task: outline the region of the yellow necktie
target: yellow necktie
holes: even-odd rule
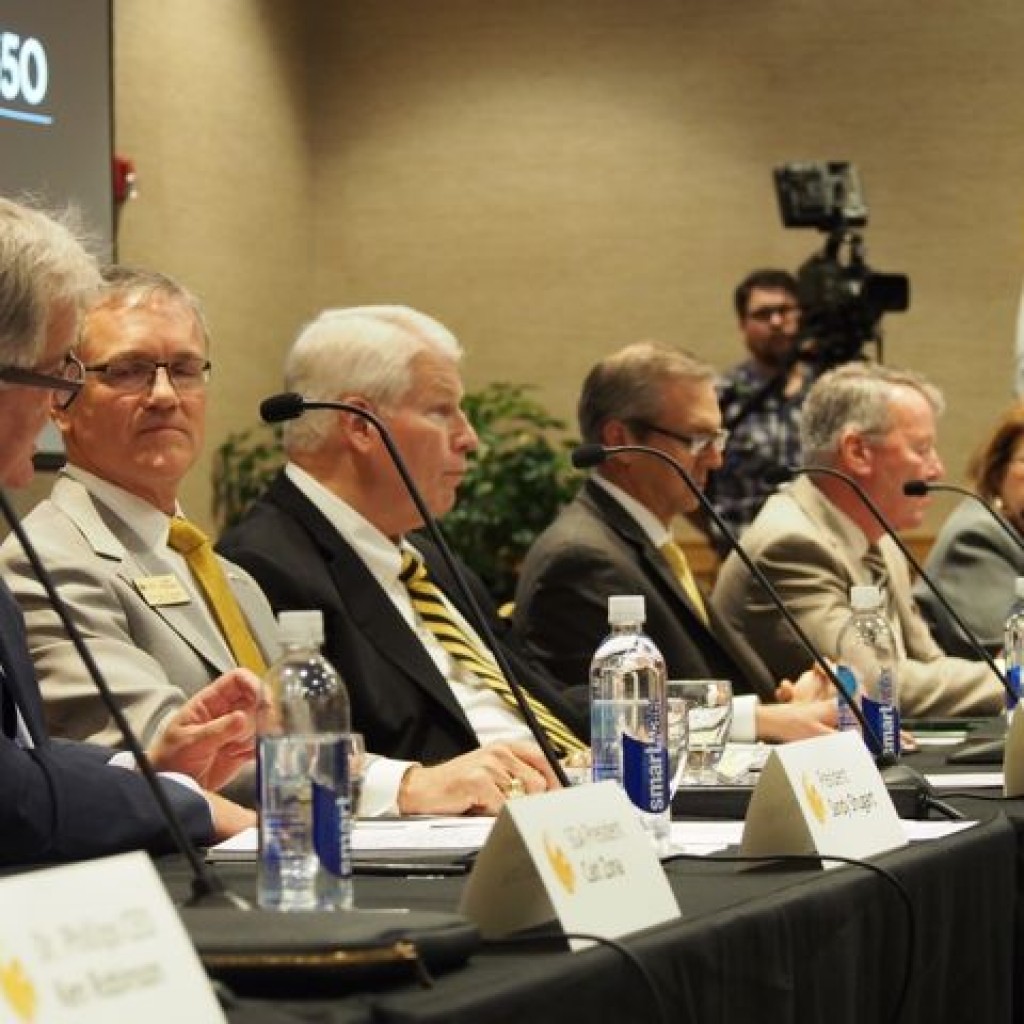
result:
[[[212,613],[238,664],[260,675],[266,673],[266,663],[253,637],[210,542],[204,533],[185,519],[174,517],[171,521],[168,545],[183,556],[202,592]]]
[[[695,610],[705,625],[709,625],[707,611],[701,594],[684,551],[674,541],[670,540],[662,544],[659,550],[668,563],[673,573],[683,588]]]
[[[423,623],[455,661],[471,671],[475,677],[496,693],[510,706],[518,711],[518,705],[507,681],[499,669],[472,638],[468,636],[451,614],[438,588],[429,578],[426,567],[421,558],[409,551],[404,551],[400,579],[407,588],[414,608]],[[558,753],[565,755],[572,751],[587,750],[587,746],[536,697],[524,690],[529,706]]]

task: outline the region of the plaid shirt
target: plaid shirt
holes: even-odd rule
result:
[[[780,466],[801,464],[801,450],[799,434],[800,410],[807,393],[820,371],[812,366],[804,366],[804,378],[798,393],[786,398],[775,390],[734,427],[727,446],[722,467],[710,475],[707,493],[716,510],[734,533],[739,534],[754,519],[767,497],[776,489],[765,482],[764,477],[769,470]],[[741,408],[763,385],[766,380],[749,360],[720,375],[716,384],[724,423],[728,424]],[[716,545],[723,554],[729,548],[715,539]]]

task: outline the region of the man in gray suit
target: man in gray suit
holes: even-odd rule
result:
[[[850,586],[877,583],[887,591],[889,618],[904,656],[899,669],[902,713],[910,717],[996,714],[1003,702],[1003,688],[985,665],[947,656],[936,644],[912,602],[907,561],[847,483],[828,475],[803,476],[770,499],[744,536],[744,547],[774,584],[805,630],[827,656],[836,656],[838,635],[849,614]],[[854,362],[827,373],[814,385],[804,405],[801,427],[805,464],[831,467],[855,479],[897,531],[920,526],[928,499],[903,495],[903,484],[912,479],[936,480],[945,472],[936,450],[936,419],[943,406],[939,392],[916,373]],[[712,597],[715,608],[737,629],[742,629],[772,670],[783,674],[802,670],[809,660],[738,557],[731,555],[723,565]]]
[[[646,630],[661,650],[671,678],[726,678],[740,697],[734,702],[734,739],[788,740],[826,732],[836,716],[834,698],[777,703],[776,681],[739,632],[731,628],[705,601],[670,530],[673,518],[693,512],[699,500],[672,469],[656,456],[625,452],[608,460],[591,475],[575,499],[536,541],[524,562],[516,597],[515,623],[532,653],[585,704],[591,656],[607,631],[607,597],[616,594],[643,594],[646,606]],[[583,383],[578,409],[580,432],[585,441],[611,446],[637,444],[660,449],[683,465],[699,488],[721,464],[725,438],[711,369],[678,349],[650,342],[631,345],[599,362]],[[778,696],[832,697],[826,685],[812,672],[795,687],[787,682]]]
[[[153,741],[188,697],[241,664],[222,633],[182,555],[167,546],[171,517],[180,514],[177,497],[181,481],[199,456],[203,444],[208,372],[208,338],[203,316],[194,298],[173,280],[152,272],[110,267],[99,294],[84,315],[75,354],[85,383],[65,409],[58,404],[51,411],[64,439],[69,461],[50,494],[25,520],[25,525],[129,720],[144,745]],[[0,550],[0,565],[25,615],[29,645],[44,698],[48,728],[56,736],[118,747],[123,741],[16,541],[10,537]],[[222,561],[228,582],[258,650],[245,666],[260,671],[275,654],[277,624],[258,586],[243,570]],[[251,777],[238,793],[251,797]]]

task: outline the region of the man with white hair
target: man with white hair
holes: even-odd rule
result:
[[[324,613],[327,657],[340,670],[351,695],[353,726],[365,733],[368,749],[398,760],[372,762],[364,793],[376,793],[369,806],[404,805],[433,773],[449,773],[451,813],[496,808],[510,791],[543,791],[555,781],[510,695],[507,681],[479,635],[445,564],[429,541],[409,534],[423,523],[375,427],[358,415],[343,411],[311,412],[285,426],[286,467],[242,521],[223,535],[218,549],[256,577],[275,609],[320,609]],[[302,330],[285,363],[286,388],[311,400],[342,401],[376,414],[385,423],[432,515],[442,515],[451,508],[477,438],[460,407],[463,390],[458,367],[461,349],[453,334],[435,320],[407,307],[369,306],[327,311]],[[519,679],[532,692],[536,712],[560,754],[582,749],[587,716],[567,704],[557,687],[508,643],[504,651]],[[481,585],[478,597],[491,610]]]
[[[934,641],[912,601],[909,567],[901,552],[847,483],[828,474],[804,475],[769,500],[743,537],[744,548],[773,583],[808,635],[827,656],[836,657],[838,636],[850,612],[850,586],[876,583],[886,591],[888,615],[902,655],[899,674],[902,713],[914,717],[992,714],[1001,709],[1004,689],[984,664],[947,656]],[[906,496],[902,486],[911,479],[937,480],[945,471],[936,449],[936,419],[943,409],[940,392],[918,374],[865,363],[849,363],[826,374],[814,384],[803,407],[801,430],[805,464],[826,466],[853,477],[897,531],[920,526],[929,498]],[[742,632],[768,665],[778,675],[806,669],[810,659],[735,553],[722,566],[713,595],[714,607]]]

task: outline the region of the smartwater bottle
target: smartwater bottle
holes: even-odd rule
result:
[[[1012,718],[1021,694],[1022,674],[1024,670],[1024,577],[1017,577],[1015,583],[1015,602],[1011,608],[1004,628],[1004,655],[1007,681],[1015,696],[1006,695],[1007,716]]]
[[[654,643],[643,632],[645,605],[643,596],[611,596],[607,607],[611,632],[593,656],[590,672],[591,690],[592,780],[617,780],[639,812],[643,824],[659,846],[668,840],[670,828],[670,813],[667,734],[666,676],[664,660]]]
[[[839,634],[837,672],[846,689],[845,679],[852,678],[863,715],[870,731],[864,738],[872,753],[895,759],[900,755],[900,723],[896,642],[890,626],[882,608],[882,596],[878,586],[852,586],[851,591],[852,613]]]
[[[340,676],[319,651],[323,641],[323,623],[320,611],[282,612],[279,617],[283,654],[265,676],[264,690],[267,706],[259,722],[258,761],[260,804],[258,880],[258,900],[261,908],[286,911],[343,909],[352,907],[353,893],[350,836],[352,810],[349,777],[348,736],[350,729],[349,697]]]

